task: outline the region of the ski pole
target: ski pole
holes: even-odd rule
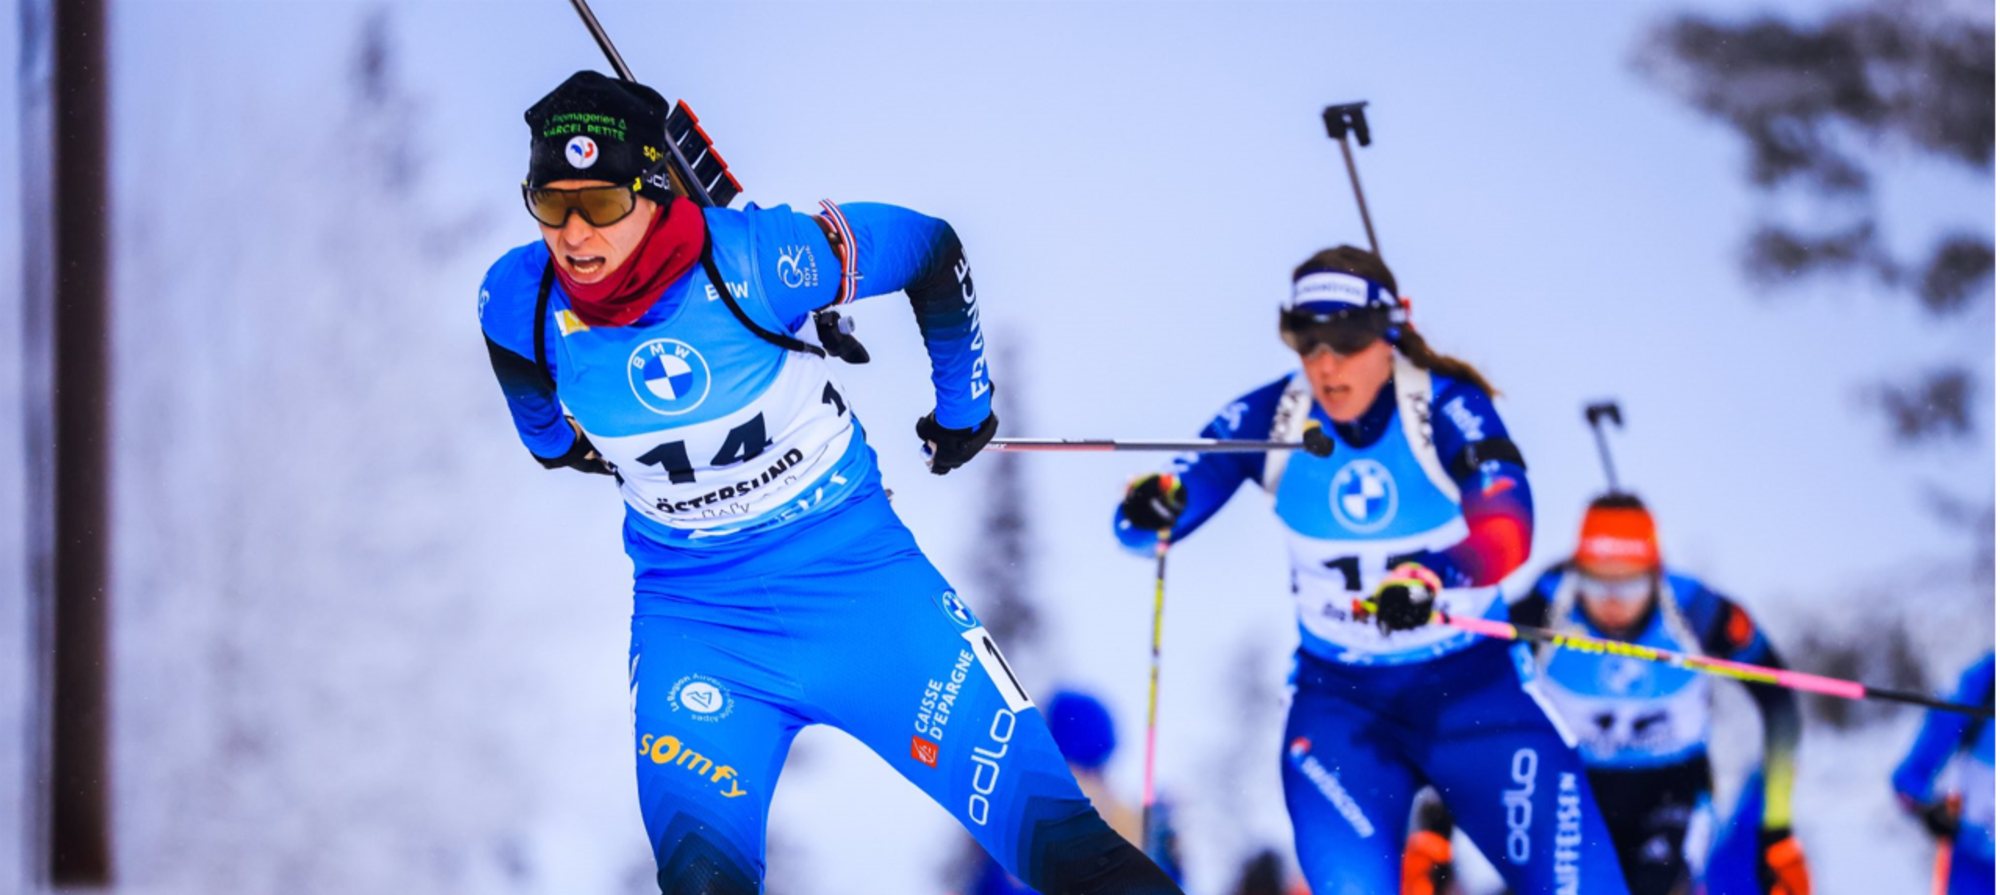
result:
[[[627,81],[636,81],[635,77],[618,52],[585,0],[572,0],[572,5],[620,78]]]
[[[1878,687],[1786,669],[1778,669],[1710,657],[1670,651],[1617,640],[1589,637],[1488,619],[1453,616],[1439,610],[1433,622],[1498,639],[1548,643],[1559,648],[1657,662],[1688,670],[1807,692],[1855,700],[1872,699],[1905,703],[1958,712],[1976,717],[1994,718],[1993,708],[1952,703],[1921,694]]]
[[[1223,453],[1263,452],[1279,450],[1300,450],[1317,457],[1331,456],[1334,446],[1331,438],[1318,428],[1306,430],[1300,442],[1212,439],[1200,439],[1173,441],[1138,441],[1107,439],[999,438],[987,442],[983,451],[1071,452],[1145,451],[1168,452]]]
[[[1153,841],[1156,802],[1155,785],[1157,715],[1166,564],[1170,540],[1170,530],[1160,532],[1156,553],[1156,568],[1152,631],[1150,668],[1142,798],[1142,841],[1148,843]]]
[[[1333,105],[1324,108],[1322,116],[1329,136],[1339,142],[1345,163],[1372,251],[1378,259],[1382,257],[1358,176],[1358,172],[1347,138],[1349,131],[1353,132],[1357,142],[1364,147],[1371,145],[1371,138],[1364,111],[1366,101]]]
[[[1606,436],[1603,430],[1602,421],[1607,419],[1615,426],[1622,429],[1623,423],[1619,406],[1615,400],[1588,404],[1585,409],[1586,420],[1593,432],[1611,493],[1619,492],[1619,488]]]
[[[666,137],[668,164],[687,197],[701,207],[726,207],[743,189],[729,169],[728,165],[714,150],[712,141],[700,127],[699,120],[685,102],[677,102],[668,117]],[[570,0],[571,4],[619,77],[627,82],[637,80],[588,5],[587,0]]]
[[[1949,895],[1951,869],[1955,836],[1939,837],[1933,864],[1931,895]],[[1959,794],[1952,794],[1946,798],[1947,809],[1955,819],[1958,815],[1961,798]]]

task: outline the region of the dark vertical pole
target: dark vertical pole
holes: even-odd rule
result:
[[[1364,223],[1365,231],[1370,243],[1370,250],[1379,260],[1382,256],[1377,238],[1372,226],[1372,220],[1366,205],[1353,156],[1346,137],[1342,136],[1339,141],[1346,167]]]
[[[103,0],[33,0],[24,10],[25,39],[46,48],[46,94],[24,105],[24,118],[39,119],[23,129],[27,301],[29,349],[30,385],[45,384],[32,399],[28,451],[33,489],[31,563],[41,599],[46,679],[45,846],[47,881],[59,887],[105,887],[112,878],[108,762],[108,507],[106,483],[109,477],[108,229],[110,224],[107,107],[108,87],[106,17]],[[35,76],[24,52],[24,81]]]

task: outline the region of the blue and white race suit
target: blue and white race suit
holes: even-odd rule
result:
[[[1170,467],[1185,487],[1187,505],[1171,534],[1177,543],[1202,525],[1247,481],[1263,486],[1286,528],[1300,635],[1292,706],[1282,741],[1281,770],[1300,863],[1316,895],[1397,892],[1406,825],[1415,791],[1434,785],[1460,823],[1517,893],[1624,893],[1624,887],[1579,758],[1535,697],[1529,653],[1442,626],[1385,634],[1355,609],[1392,568],[1409,560],[1431,567],[1445,584],[1441,603],[1453,613],[1499,618],[1506,609],[1495,584],[1525,557],[1532,513],[1524,467],[1486,393],[1466,382],[1419,368],[1397,352],[1392,379],[1360,419],[1337,426],[1313,398],[1302,374],[1288,376],[1231,401],[1203,431],[1203,437],[1296,441],[1308,425],[1331,432],[1337,447],[1327,459],[1296,453],[1182,455]],[[1119,511],[1113,525],[1121,541],[1136,552],[1153,550],[1159,533],[1134,529]],[[1480,561],[1507,540],[1504,568]]]
[[[1684,890],[1706,874],[1706,890],[1714,895],[1754,895],[1758,888],[1755,860],[1759,830],[1789,830],[1792,784],[1802,720],[1796,694],[1777,686],[1747,686],[1759,710],[1764,736],[1763,760],[1715,842],[1724,859],[1712,860],[1702,828],[1712,826],[1713,775],[1709,757],[1713,695],[1710,675],[1657,662],[1547,647],[1540,652],[1546,695],[1574,733],[1633,895],[1663,895]],[[1696,578],[1668,569],[1657,577],[1654,605],[1625,640],[1643,646],[1782,669],[1785,663],[1745,609]],[[1612,636],[1592,623],[1578,599],[1578,575],[1566,562],[1547,570],[1510,612],[1513,622],[1604,639]],[[1748,849],[1729,845],[1747,837]]]
[[[873,453],[828,361],[777,345],[750,331],[720,298],[725,288],[751,320],[773,333],[790,333],[853,284],[861,294],[908,293],[930,356],[940,425],[973,428],[988,417],[991,388],[972,280],[956,236],[944,222],[887,205],[852,204],[826,210],[848,237],[838,255],[818,221],[788,209],[704,210],[706,232],[722,284],[698,267],[677,279],[642,317],[623,327],[587,327],[548,273],[549,252],[539,241],[510,251],[491,268],[480,294],[480,321],[521,440],[545,464],[579,446],[567,414],[615,470],[626,510],[624,542],[636,569],[631,641],[632,756],[662,892],[731,895],[762,891],[766,815],[790,743],[809,724],[831,724],[860,739],[952,814],[1011,872],[1052,892],[1178,893],[1169,880],[1106,826],[1073,781],[1038,711],[965,599],[934,568],[888,505]]]

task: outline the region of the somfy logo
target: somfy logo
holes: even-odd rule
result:
[[[736,798],[748,793],[738,785],[738,771],[729,764],[717,765],[714,759],[695,750],[677,736],[645,734],[640,740],[639,753],[656,765],[670,765],[683,768],[700,778],[704,778],[723,798]]]

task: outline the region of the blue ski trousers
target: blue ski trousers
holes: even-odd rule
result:
[[[1519,895],[1623,895],[1627,892],[1609,834],[1593,799],[1582,761],[1527,688],[1534,668],[1526,650],[1487,640],[1434,659],[1388,666],[1343,665],[1300,652],[1282,760],[1283,784],[1301,866],[1315,895],[1378,895],[1400,890],[1400,867],[1413,796],[1425,783],[1435,787],[1460,826]]]
[[[1148,895],[1180,892],[1156,866],[1107,827],[1078,788],[1039,711],[968,604],[928,561],[877,487],[829,513],[691,560],[685,549],[668,552],[627,530],[637,574],[629,659],[634,728],[632,745],[642,812],[655,855],[661,890],[668,895],[747,895],[761,891],[768,810],[789,746],[807,724],[828,724],[853,735],[953,815],[1008,871],[1043,892]],[[829,808],[825,823],[847,822],[841,810]]]

